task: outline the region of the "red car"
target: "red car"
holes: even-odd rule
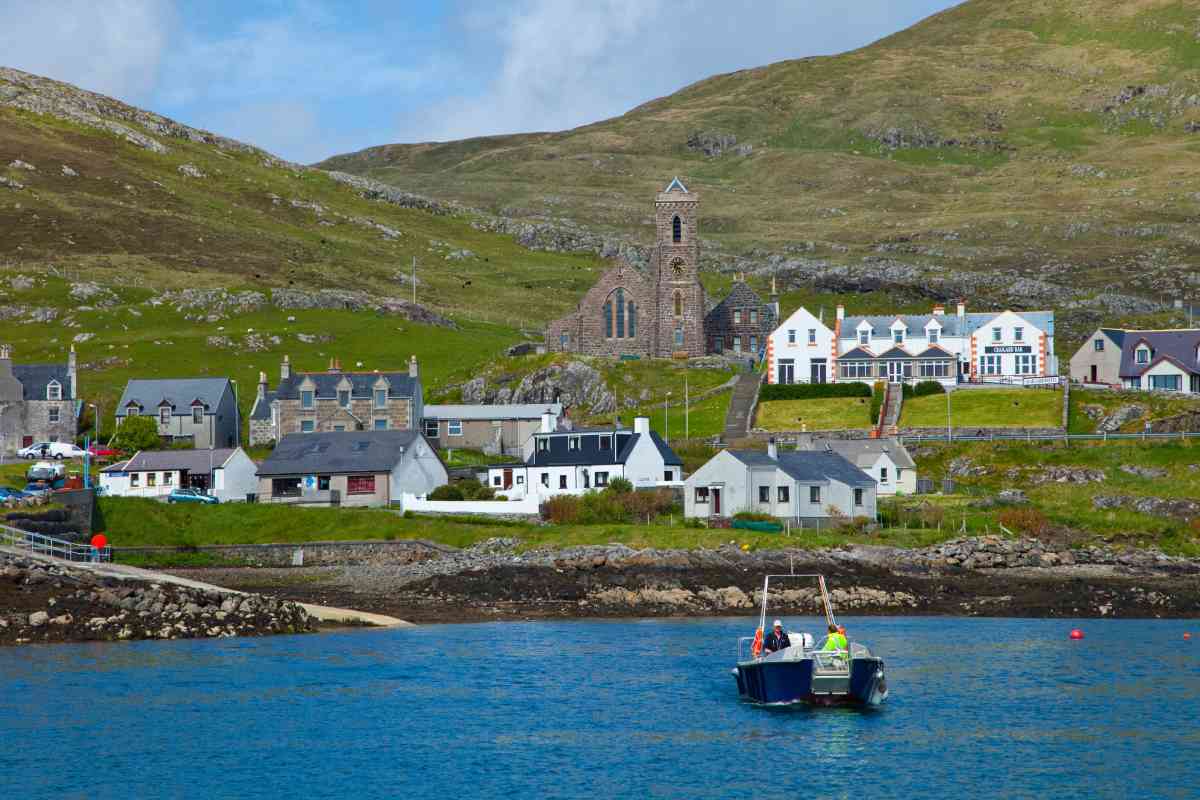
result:
[[[104,445],[94,443],[89,446],[88,451],[92,457],[105,458],[111,458],[120,455],[119,451]]]

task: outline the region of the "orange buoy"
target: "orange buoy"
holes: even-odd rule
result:
[[[1079,629],[1072,629],[1068,637],[1073,640],[1082,640],[1084,637],[1084,633]]]
[[[1183,635],[1184,640],[1190,640],[1191,636],[1190,632],[1185,632]]]
[[[761,627],[757,629],[752,646],[752,658],[758,658],[762,651],[763,647],[763,630]]]

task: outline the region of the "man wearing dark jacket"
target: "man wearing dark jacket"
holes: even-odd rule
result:
[[[775,619],[772,632],[768,634],[764,641],[764,652],[768,654],[782,650],[791,646],[789,638],[786,632],[784,632],[781,620]]]

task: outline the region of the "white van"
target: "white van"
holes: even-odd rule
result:
[[[37,442],[16,452],[18,457],[27,459],[50,458],[60,460],[66,458],[82,458],[85,454],[84,450],[69,442]]]

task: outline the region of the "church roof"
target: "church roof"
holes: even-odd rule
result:
[[[683,184],[678,176],[675,176],[667,187],[665,188],[663,193],[680,192],[685,193],[689,193],[687,188]]]

